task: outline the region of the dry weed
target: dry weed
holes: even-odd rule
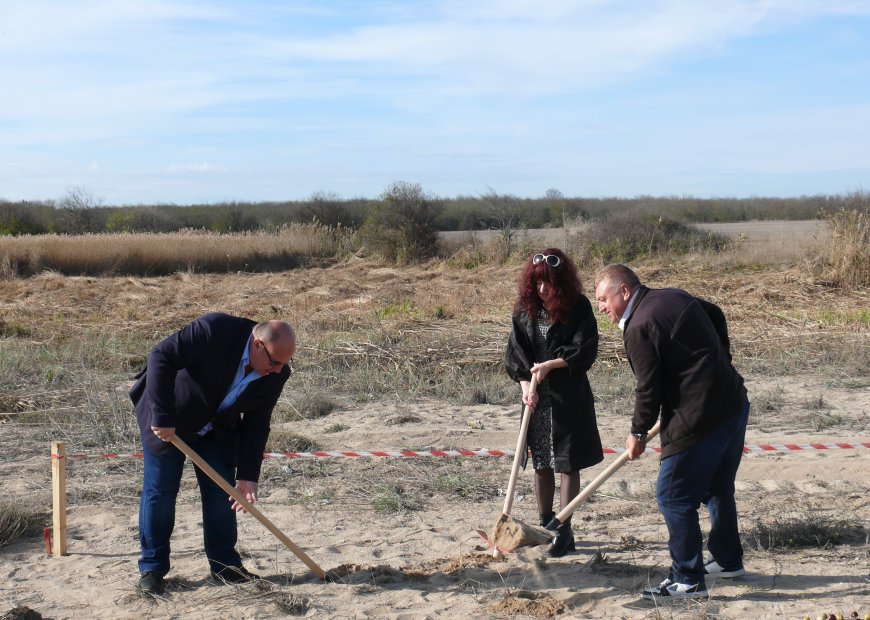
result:
[[[5,499],[0,501],[0,547],[7,545],[19,537],[36,535],[41,531],[44,523],[48,523],[50,516],[38,512],[29,506],[23,505],[19,502],[11,502]]]
[[[182,271],[186,272],[281,271],[300,266],[310,259],[345,256],[354,250],[353,231],[345,228],[325,226],[315,222],[310,224],[295,224],[282,228],[276,233],[257,232],[253,233],[221,234],[198,231],[156,234],[142,233],[129,233],[74,235],[44,235],[0,236],[0,277],[33,276],[46,270],[68,275],[110,275],[117,274],[146,276],[163,275]]]

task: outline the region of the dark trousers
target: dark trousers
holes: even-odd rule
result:
[[[700,528],[698,512],[701,502],[707,505],[711,523],[708,548],[716,561],[725,568],[741,567],[743,552],[739,535],[738,520],[734,495],[736,475],[743,453],[749,406],[748,400],[742,410],[700,442],[687,450],[662,460],[657,483],[657,496],[659,509],[665,520],[669,534],[669,549],[672,562],[669,577],[674,582],[688,584],[704,584],[703,540]]]
[[[167,453],[158,455],[150,453],[144,448],[144,474],[139,516],[139,536],[141,555],[138,564],[140,573],[152,571],[164,576],[170,571],[170,539],[174,526],[177,496],[180,485],[185,457],[174,445]],[[235,548],[237,540],[236,512],[232,510],[228,495],[201,471],[195,467],[202,503],[203,532],[205,552],[212,571],[218,571],[227,566],[241,566],[241,559]],[[227,466],[213,437],[213,432],[189,442],[190,447],[231,484],[235,485],[234,470]]]

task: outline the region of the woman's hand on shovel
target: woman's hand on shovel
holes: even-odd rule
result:
[[[530,372],[537,377],[538,385],[544,382],[548,374],[553,370],[560,368],[566,368],[567,364],[563,358],[557,358],[534,364],[530,369]]]
[[[258,483],[256,482],[243,480],[237,480],[236,488],[251,505],[257,502]],[[232,502],[231,508],[237,512],[246,512],[244,507],[232,497],[227,498]]]
[[[534,410],[536,406],[538,401],[538,397],[536,392],[530,392],[530,381],[520,381],[521,387],[523,392],[522,399],[523,404],[528,406],[532,410]]]

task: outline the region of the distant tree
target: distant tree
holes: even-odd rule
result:
[[[57,206],[59,212],[58,231],[73,234],[81,234],[101,232],[103,230],[102,215],[98,209],[102,204],[102,199],[95,197],[90,191],[83,187],[76,186],[69,189],[65,195],[58,201]]]
[[[567,218],[566,213],[566,201],[564,196],[560,190],[550,188],[545,193],[545,200],[548,204],[548,209],[550,222],[555,226],[565,226]]]
[[[481,202],[486,206],[490,221],[494,223],[495,227],[500,233],[502,255],[505,260],[510,257],[513,245],[514,238],[526,221],[526,210],[520,201],[515,196],[497,193],[494,189],[489,188],[489,192],[480,197]]]
[[[434,223],[440,204],[425,194],[420,184],[404,182],[394,182],[383,193],[372,207],[360,231],[361,240],[375,252],[392,262],[401,263],[422,262],[437,255],[437,231]]]
[[[133,232],[134,228],[135,212],[131,209],[119,209],[113,211],[107,218],[105,224],[105,231],[115,233],[126,233]]]
[[[255,216],[250,210],[251,205],[243,203],[228,203],[219,206],[219,215],[213,220],[211,229],[216,232],[227,233],[247,232],[255,230],[259,228],[258,222]]]
[[[301,211],[304,220],[309,221],[315,220],[327,226],[350,225],[351,218],[347,203],[340,198],[337,194],[330,192],[317,191],[312,194],[307,202],[302,206]]]
[[[48,231],[52,208],[44,203],[20,202],[16,203],[5,201],[0,201],[0,235],[42,234]]]

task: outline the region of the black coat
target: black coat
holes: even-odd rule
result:
[[[291,371],[286,365],[280,373],[266,375],[248,384],[233,405],[216,416],[216,412],[234,379],[246,345],[255,323],[251,320],[213,312],[199,318],[159,343],[151,350],[146,367],[139,372],[130,393],[145,449],[154,454],[166,453],[172,445],[154,436],[151,427],[174,427],[180,439],[189,440],[208,423],[212,421],[216,438],[229,465],[237,468],[237,479],[257,481],[270,428],[271,413]]]
[[[632,432],[644,432],[650,429],[661,413],[661,432],[662,458],[684,451],[711,433],[731,417],[741,412],[746,399],[743,379],[732,365],[724,313],[714,304],[699,299],[680,289],[650,289],[642,285],[634,294],[636,298],[632,313],[625,324],[623,339],[628,359],[637,380]]]
[[[603,450],[596,420],[593,395],[586,373],[591,367],[597,355],[598,339],[597,324],[589,300],[581,294],[566,323],[558,322],[551,325],[545,342],[551,359],[563,358],[569,367],[552,370],[545,380],[549,384],[552,406],[555,469],[562,472],[575,471],[595,465],[603,460]],[[524,312],[513,315],[512,328],[505,354],[505,368],[508,375],[516,382],[531,379],[530,368],[538,360],[534,360],[534,321]]]

